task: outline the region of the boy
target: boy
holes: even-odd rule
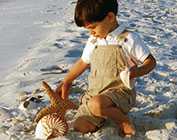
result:
[[[78,0],[76,5],[75,12],[75,22],[78,26],[83,27],[90,31],[90,36],[82,54],[81,58],[75,63],[66,76],[63,81],[62,92],[61,96],[65,99],[68,98],[69,90],[71,86],[73,80],[75,79],[88,68],[91,69],[89,77],[89,85],[88,90],[85,94],[82,99],[82,103],[78,110],[77,116],[74,125],[75,130],[79,131],[83,133],[92,132],[96,131],[103,123],[105,119],[109,118],[113,120],[118,126],[121,131],[125,136],[130,137],[135,134],[135,130],[132,123],[129,119],[127,114],[134,104],[135,102],[135,89],[133,83],[132,84],[134,78],[142,76],[148,73],[155,67],[156,63],[155,59],[150,53],[148,49],[144,47],[144,45],[138,35],[134,33],[126,31],[124,26],[120,25],[117,20],[116,17],[118,6],[117,0]],[[139,66],[137,65],[142,64]]]

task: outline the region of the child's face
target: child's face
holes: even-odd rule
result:
[[[109,15],[107,16],[101,21],[92,23],[88,23],[88,25],[86,22],[85,28],[89,30],[92,35],[99,38],[106,38],[106,37],[108,34],[112,29],[115,25],[114,26],[115,22],[112,18],[114,17],[110,17]]]

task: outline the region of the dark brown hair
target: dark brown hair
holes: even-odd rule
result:
[[[116,16],[118,9],[118,5],[117,0],[78,0],[75,9],[75,13],[74,18],[76,25],[81,27],[85,25],[86,21],[87,22],[91,23],[101,21],[105,18],[108,13],[109,12],[113,12]]]

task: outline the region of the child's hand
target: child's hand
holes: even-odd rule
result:
[[[142,66],[131,67],[130,70],[130,79],[131,79],[142,76],[149,73],[156,65],[156,61],[154,57],[150,54],[144,61],[141,65]]]
[[[57,87],[55,91],[55,93],[59,95],[61,98],[62,96],[61,97],[62,93],[62,88],[63,82],[60,82]]]
[[[61,97],[64,99],[67,99],[69,94],[69,90],[72,84],[72,81],[75,79],[87,69],[90,65],[86,63],[80,58],[71,68],[68,73],[65,77],[62,83],[62,86],[60,87],[58,86],[56,90],[56,91],[60,96]]]
[[[63,99],[67,99],[68,98],[69,90],[72,84],[73,83],[64,82],[60,82],[57,87],[55,91],[55,93],[59,94],[59,96]]]
[[[69,91],[71,87],[72,83],[64,82],[63,83],[61,89],[61,96],[63,99],[67,99],[69,94]]]

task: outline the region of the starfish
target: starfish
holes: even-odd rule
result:
[[[54,92],[48,84],[44,81],[43,80],[42,85],[44,88],[46,92],[49,97],[50,101],[50,105],[46,107],[45,107],[39,111],[36,115],[34,119],[34,122],[38,122],[39,120],[45,116],[50,114],[55,113],[59,114],[63,119],[65,115],[65,114],[68,109],[77,109],[77,106],[72,102],[68,99],[63,99],[61,98],[59,93]],[[61,88],[63,83],[61,82],[59,85],[58,91],[62,92],[61,91]]]

